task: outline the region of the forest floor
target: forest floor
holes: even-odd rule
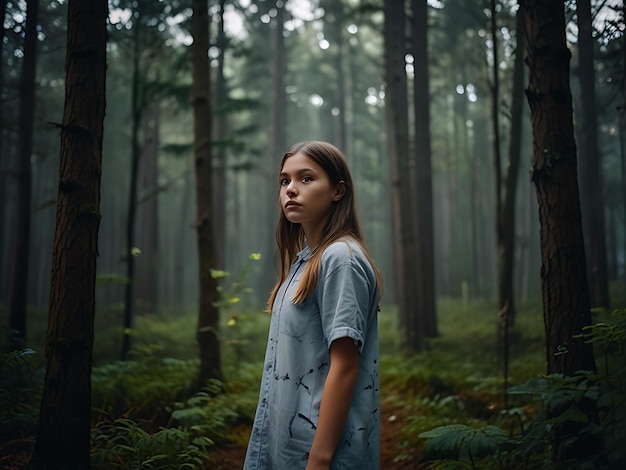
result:
[[[420,465],[423,451],[423,447],[411,447],[407,446],[402,434],[402,429],[406,424],[406,412],[396,405],[383,401],[381,408],[381,451],[380,468],[384,470],[400,470],[425,468],[424,464]],[[210,460],[204,467],[208,470],[242,470],[246,449],[246,445],[242,444],[227,443],[218,446],[212,450]],[[19,456],[14,456],[14,465],[4,466],[0,464],[0,468],[13,469],[19,469],[26,468],[26,464],[29,460],[34,440],[29,440],[27,448],[22,451]],[[250,425],[244,425],[245,429],[237,430],[241,435],[249,435]]]
[[[422,456],[423,448],[414,447],[408,448],[403,442],[402,429],[406,423],[401,417],[403,411],[392,404],[384,401],[381,405],[381,455],[380,468],[385,470],[418,469]],[[213,470],[241,470],[246,452],[246,447],[241,445],[226,444],[217,448],[213,454],[211,463],[205,468]]]

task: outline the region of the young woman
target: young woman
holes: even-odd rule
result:
[[[243,469],[291,470],[304,469],[379,469],[380,430],[377,314],[379,297],[380,275],[365,247],[355,208],[353,183],[345,158],[337,148],[325,142],[314,141],[296,144],[288,150],[282,161],[279,178],[279,200],[281,208],[276,235],[280,261],[278,281],[270,296],[268,308],[272,313],[259,401]]]

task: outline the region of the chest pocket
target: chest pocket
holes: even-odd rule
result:
[[[280,319],[279,332],[295,338],[301,341],[305,341],[309,338],[318,338],[322,335],[321,328],[321,324],[319,311],[315,301],[307,297],[305,301],[299,304],[294,304],[286,299],[280,314]]]

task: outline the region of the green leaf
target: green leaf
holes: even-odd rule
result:
[[[496,426],[490,425],[477,429],[471,428],[465,425],[459,424],[443,426],[421,433],[418,437],[432,439],[428,443],[425,449],[425,455],[427,459],[446,459],[459,460],[464,457],[473,458],[480,458],[496,454],[499,450],[501,445],[509,440],[507,434]]]
[[[453,432],[464,431],[470,428],[468,426],[460,424],[454,424],[452,425],[441,426],[428,431],[426,431],[419,434],[418,437],[423,438],[433,438],[441,436],[446,435]]]

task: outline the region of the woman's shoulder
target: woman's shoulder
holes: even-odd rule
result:
[[[375,272],[365,252],[364,248],[358,241],[348,238],[342,238],[330,244],[323,252],[320,267],[320,274],[325,280],[333,273],[351,273],[364,280],[367,280],[368,284],[373,285],[377,283]]]
[[[364,259],[365,258],[362,247],[356,240],[349,238],[341,238],[330,244],[324,251],[322,255],[322,259],[324,262],[328,262],[332,264]]]

